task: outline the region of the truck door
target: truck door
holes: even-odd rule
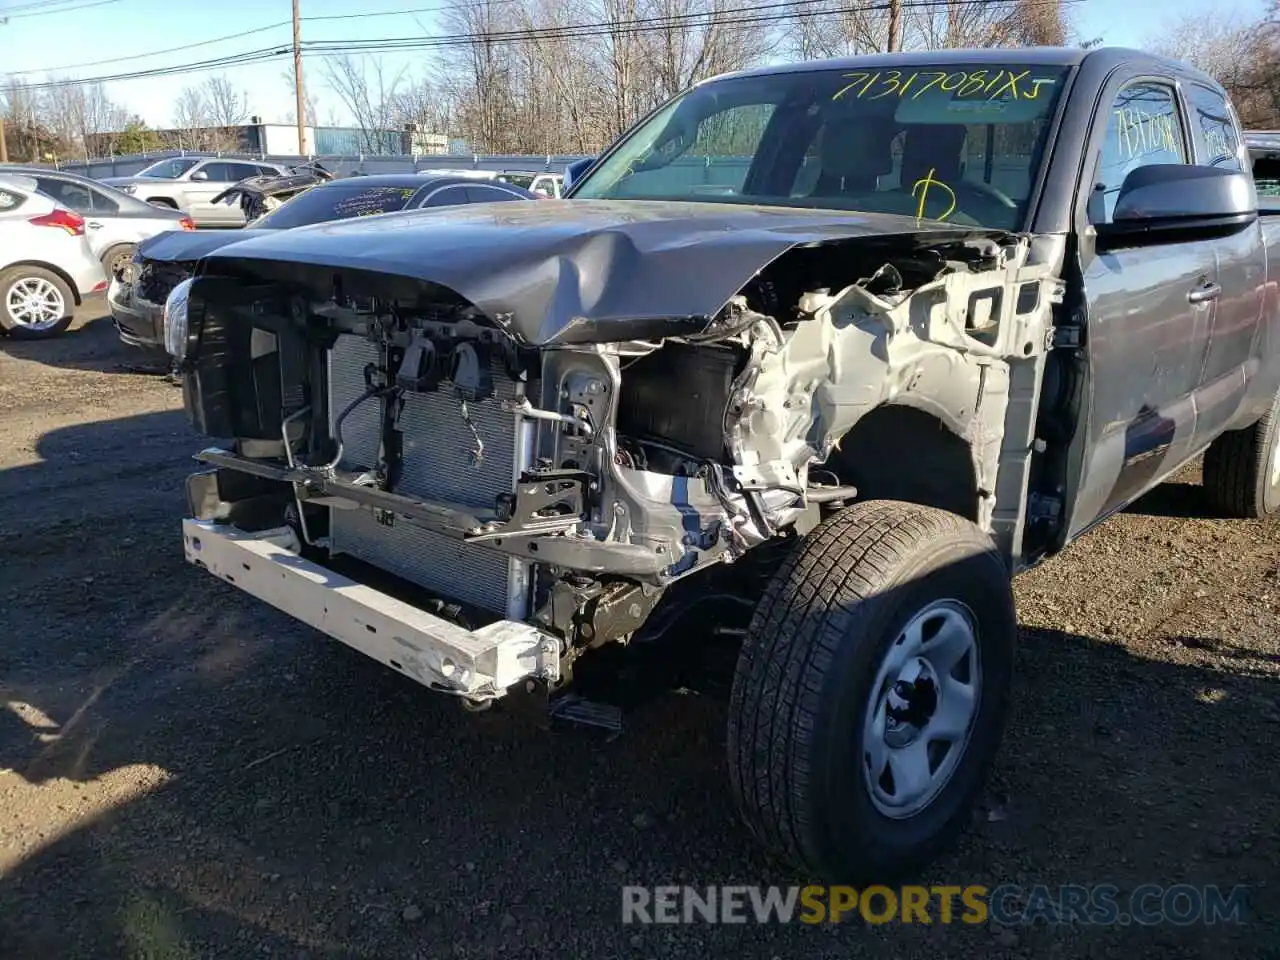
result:
[[[1262,251],[1261,226],[1253,223],[1249,228],[1210,240],[1216,251],[1221,291],[1215,307],[1202,380],[1196,399],[1196,448],[1206,446],[1228,424],[1244,403],[1258,365],[1257,339],[1265,292],[1266,264]],[[1249,159],[1234,112],[1221,92],[1193,81],[1184,87],[1198,164],[1244,171]]]
[[[1135,244],[1132,248],[1093,250],[1091,225],[1109,222],[1124,176],[1145,164],[1192,163],[1193,153],[1176,86],[1170,79],[1120,74],[1107,85],[1086,152],[1076,220],[1081,240],[1081,264],[1087,308],[1086,335],[1092,394],[1088,410],[1083,472],[1069,523],[1072,536],[1143,493],[1164,472],[1187,457],[1194,446],[1195,396],[1200,387],[1219,283],[1214,245],[1198,240]]]

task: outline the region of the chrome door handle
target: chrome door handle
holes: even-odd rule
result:
[[[1187,297],[1188,302],[1192,304],[1198,304],[1210,302],[1215,300],[1221,295],[1221,285],[1215,282],[1205,282],[1188,292]]]

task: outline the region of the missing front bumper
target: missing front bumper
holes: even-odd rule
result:
[[[470,509],[456,505],[393,493],[315,471],[251,458],[214,447],[196,454],[195,459],[216,468],[295,485],[298,497],[303,501],[326,498],[346,502],[357,507],[404,517],[427,530],[458,540],[466,541],[512,556],[594,574],[606,573],[644,579],[658,579],[677,560],[667,548],[556,535],[577,525],[578,516],[560,517],[532,526],[511,521],[524,513],[518,484],[516,499],[505,506],[502,514],[478,516]]]
[[[472,632],[302,558],[293,530],[285,527],[251,534],[223,524],[184,518],[183,533],[186,559],[242,590],[430,688],[480,702],[502,696],[511,686],[527,679],[559,680],[561,641],[531,625],[503,619]]]

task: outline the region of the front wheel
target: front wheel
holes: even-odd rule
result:
[[[132,260],[135,250],[135,245],[130,243],[124,243],[111,246],[102,254],[101,263],[108,278],[113,279],[117,277]]]
[[[1009,574],[990,538],[972,523],[947,512],[895,501],[867,501],[843,510],[814,529],[773,578],[754,615],[739,658],[730,704],[728,742],[730,780],[741,813],[756,837],[800,867],[835,882],[882,883],[916,874],[940,853],[966,822],[999,744],[1007,709],[1017,628]]]
[[[14,338],[29,339],[45,339],[61,334],[71,325],[75,308],[72,291],[65,281],[55,273],[42,267],[19,265],[0,272],[0,328]]]

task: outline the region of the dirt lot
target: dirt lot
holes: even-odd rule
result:
[[[990,928],[950,926],[622,926],[621,884],[804,883],[757,853],[726,802],[721,704],[672,695],[645,709],[614,742],[577,732],[545,734],[505,714],[470,715],[183,564],[178,533],[182,481],[200,441],[186,429],[177,388],[136,369],[96,307],[65,340],[43,344],[0,343],[0,956],[6,957],[614,957],[907,958],[1073,956],[1280,957],[1280,568],[1280,524],[1198,519],[1203,509],[1195,475],[1163,488],[1018,584],[1022,632],[1016,709],[989,797],[960,845],[927,879],[948,884],[1181,883],[1252,886],[1254,917],[1239,927]]]

